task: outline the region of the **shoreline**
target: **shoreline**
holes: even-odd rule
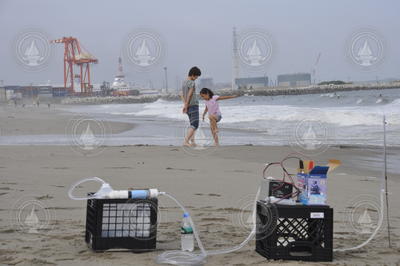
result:
[[[69,130],[70,124],[75,119],[92,119],[102,121],[104,128],[104,132],[99,129],[93,128],[94,133],[100,135],[102,148],[107,149],[111,147],[138,147],[142,146],[161,147],[168,147],[181,148],[181,140],[183,136],[184,127],[180,124],[174,126],[180,128],[166,137],[169,122],[164,122],[167,124],[156,124],[160,130],[164,131],[162,142],[157,142],[156,138],[145,138],[149,133],[149,127],[154,127],[154,120],[149,121],[145,119],[136,118],[131,120],[115,121],[114,116],[90,115],[82,115],[64,110],[31,107],[19,108],[10,107],[2,109],[6,112],[0,112],[0,147],[15,146],[27,146],[44,147],[59,146],[63,147],[76,145],[77,137],[84,128],[80,129],[76,135],[72,137],[68,134],[74,133]],[[378,145],[330,144],[327,152],[343,151],[343,158],[353,163],[356,169],[362,171],[366,169],[379,169],[374,171],[376,175],[381,175],[382,155],[382,147]],[[286,143],[278,144],[265,144],[265,145],[246,143],[233,145],[229,144],[231,138],[235,139],[239,137],[246,136],[250,133],[245,130],[232,129],[232,133],[229,129],[223,129],[230,134],[237,134],[223,138],[227,143],[222,143],[221,148],[250,147],[265,149],[284,149],[292,152],[296,151]],[[396,146],[388,146],[388,170],[390,174],[398,174],[398,165],[396,162],[396,156],[400,156],[400,147]],[[359,154],[354,157],[346,156],[345,150],[350,154]],[[105,132],[107,135],[101,135]]]
[[[58,109],[56,104],[50,108],[43,106],[39,107],[31,106],[27,106],[24,108],[20,107],[16,108],[11,106],[0,106],[0,132],[0,136],[14,136],[37,135],[63,135],[67,134],[67,126],[75,120],[91,119],[93,117],[86,114],[79,114]],[[114,121],[107,121],[108,126],[111,128],[110,133],[113,134],[117,134],[131,130],[135,127],[135,123],[130,123]]]
[[[235,90],[235,91],[223,89],[218,91],[221,95],[228,96],[232,95],[249,96],[270,96],[293,95],[322,94],[349,91],[362,91],[375,90],[379,91],[384,90],[396,89],[400,88],[400,82],[396,82],[396,83],[384,85],[384,84],[363,85],[359,84],[333,85],[313,85],[305,87],[272,87],[252,89],[247,89]],[[172,94],[163,95],[159,94],[159,95],[120,96],[92,97],[86,97],[66,98],[61,100],[61,104],[66,105],[85,105],[108,104],[123,104],[146,103],[156,102],[159,99],[170,101],[175,101],[180,100],[180,95]]]

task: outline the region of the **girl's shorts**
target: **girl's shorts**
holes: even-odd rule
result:
[[[215,114],[214,116],[216,117],[216,122],[220,122],[222,118],[223,117],[219,114]]]

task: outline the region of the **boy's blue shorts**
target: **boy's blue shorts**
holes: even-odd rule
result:
[[[191,127],[196,130],[199,126],[199,106],[197,105],[192,105],[194,106],[189,106],[187,112],[189,119],[190,123],[190,127]]]

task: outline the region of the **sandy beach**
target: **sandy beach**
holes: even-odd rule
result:
[[[68,198],[67,192],[72,183],[87,177],[96,176],[108,181],[115,189],[142,188],[154,188],[171,193],[189,209],[206,248],[212,250],[239,244],[251,230],[241,222],[241,216],[250,214],[250,206],[261,179],[261,172],[265,163],[280,160],[292,151],[291,147],[223,146],[205,154],[194,155],[181,147],[169,146],[109,146],[90,157],[69,146],[16,145],[12,146],[2,145],[0,149],[0,218],[0,233],[1,237],[0,258],[1,264],[14,265],[155,265],[155,257],[163,251],[180,249],[180,235],[179,231],[181,211],[167,198],[159,197],[160,208],[156,251],[144,253],[120,252],[112,251],[97,253],[90,250],[84,241],[86,206],[86,201],[73,201]],[[366,240],[370,234],[362,234],[353,227],[356,222],[349,219],[349,213],[363,200],[378,205],[381,171],[367,171],[342,158],[356,157],[370,152],[357,149],[332,147],[315,160],[322,163],[331,158],[343,159],[343,165],[328,176],[328,199],[330,206],[334,208],[334,248],[352,247]],[[393,247],[388,249],[386,219],[378,235],[365,247],[353,252],[335,252],[333,263],[316,263],[288,261],[268,261],[254,251],[254,240],[241,250],[232,254],[208,257],[208,265],[400,265],[400,212],[398,208],[400,183],[400,176],[393,174],[389,175],[391,239]],[[65,134],[65,127],[74,115],[46,108],[17,108],[5,107],[0,112],[1,135],[25,135],[50,133],[55,134]],[[46,211],[47,226],[36,232],[28,232],[16,215],[28,200],[38,201]],[[113,134],[133,129],[133,125],[122,123],[110,123]],[[87,184],[78,191],[82,195],[97,188],[95,184]],[[370,210],[372,223],[377,223],[377,210]],[[271,175],[280,177],[281,173],[276,169],[271,171]],[[296,165],[295,161],[287,165],[293,172]]]

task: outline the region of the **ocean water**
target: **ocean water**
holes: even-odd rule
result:
[[[386,116],[387,123],[388,171],[395,174],[400,172],[398,161],[400,157],[400,89],[357,91],[324,94],[268,97],[264,96],[246,96],[219,102],[223,118],[219,124],[221,145],[261,145],[292,146],[293,150],[312,157],[322,154],[332,146],[349,146],[365,150],[356,157],[342,158],[350,167],[354,166],[375,171],[382,168],[383,126],[383,116]],[[105,146],[145,144],[154,145],[181,145],[188,127],[188,116],[182,113],[182,102],[159,100],[153,103],[131,104],[82,105],[60,107],[62,110],[75,113],[77,117],[88,116],[94,118],[94,123],[88,123],[92,126],[103,126],[105,130],[99,136],[93,127],[93,136],[87,135],[88,126],[74,128],[75,134],[16,136],[0,136],[0,145],[67,145],[91,150],[90,144],[100,147]],[[202,150],[213,143],[208,122],[201,122],[195,140]],[[112,125],[106,121],[114,121],[134,123],[133,129],[117,134],[112,134]],[[200,103],[200,112],[204,111],[204,102]],[[66,127],[66,132],[71,132],[70,123]]]
[[[330,145],[380,146],[383,144],[383,115],[387,118],[387,142],[389,146],[400,147],[400,89],[385,90],[357,91],[324,94],[285,96],[246,96],[219,102],[223,118],[219,124],[222,144],[233,145],[251,144],[256,145],[287,145],[302,139],[315,138],[317,142],[325,142]],[[153,103],[135,104],[117,104],[82,106],[70,106],[63,109],[81,114],[88,114],[100,119],[135,123],[137,125],[132,131],[113,136],[114,143],[127,144],[180,144],[188,121],[187,116],[181,112],[182,103],[178,101],[166,101],[161,99]],[[201,123],[200,130],[208,134],[208,121]],[[200,112],[204,111],[204,102],[200,103]]]

